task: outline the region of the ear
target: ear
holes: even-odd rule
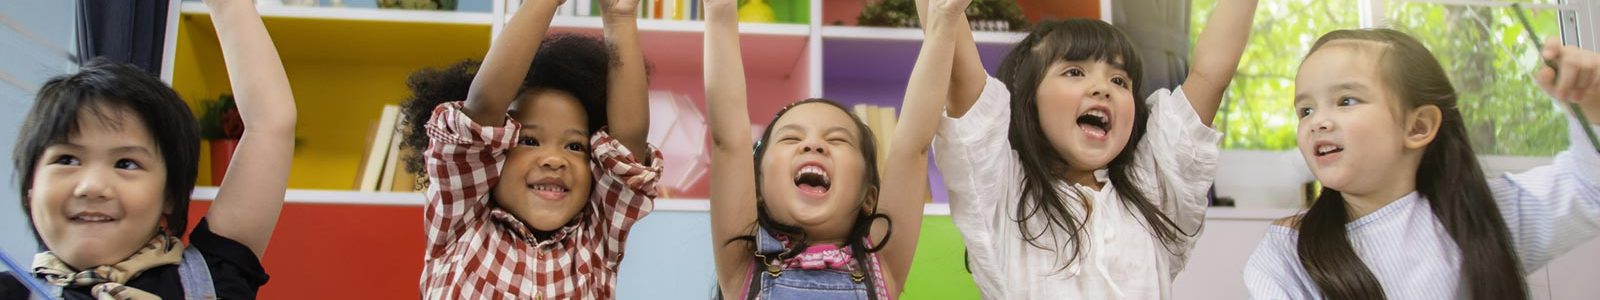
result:
[[[876,213],[879,196],[878,198],[878,187],[868,187],[863,195],[864,201],[863,200],[861,210],[867,215],[877,214]]]
[[[1442,121],[1442,111],[1437,105],[1423,105],[1410,112],[1406,118],[1404,144],[1405,148],[1415,150],[1424,149],[1430,144],[1437,134]]]

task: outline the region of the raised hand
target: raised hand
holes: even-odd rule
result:
[[[1546,40],[1545,45],[1541,52],[1542,58],[1554,64],[1554,69],[1548,65],[1540,69],[1536,76],[1539,86],[1550,95],[1560,100],[1592,106],[1592,102],[1600,102],[1595,98],[1600,97],[1600,74],[1600,54],[1569,45],[1564,45],[1556,38],[1552,37]]]
[[[634,0],[600,0],[601,10],[604,17],[622,17],[633,18],[637,17],[637,7],[640,1]]]

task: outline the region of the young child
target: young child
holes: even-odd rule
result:
[[[22,127],[14,154],[22,202],[37,237],[48,250],[34,256],[31,272],[0,274],[0,299],[23,299],[37,296],[24,287],[17,276],[32,277],[44,283],[50,297],[70,299],[144,299],[221,298],[252,299],[269,278],[259,261],[265,252],[282,205],[292,158],[296,113],[287,77],[262,21],[249,0],[207,0],[245,128],[237,152],[229,170],[210,209],[189,236],[189,246],[182,243],[190,198],[196,179],[200,140],[191,110],[170,87],[133,66],[97,60],[82,67],[78,73],[52,79],[42,87]]]
[[[1282,219],[1272,226],[1250,259],[1243,275],[1253,299],[1524,299],[1530,297],[1524,275],[1597,235],[1600,222],[1600,155],[1582,135],[1582,123],[1569,122],[1570,148],[1555,156],[1552,165],[1486,179],[1469,143],[1454,88],[1436,58],[1420,43],[1406,34],[1387,29],[1339,30],[1321,36],[1303,62],[1296,78],[1295,110],[1300,118],[1297,143],[1311,170],[1324,187],[1318,200],[1303,215]],[[1544,68],[1536,79],[1548,93],[1586,105],[1589,116],[1600,114],[1600,83],[1600,55],[1569,46],[1563,47],[1553,40],[1542,49],[1544,58],[1559,62],[1559,80],[1550,68]]]
[[[1243,51],[1256,0],[1224,0],[1219,3],[1194,48],[1192,68],[1185,82],[1176,90],[1158,90],[1145,101],[1136,100],[1142,71],[1139,58],[1125,34],[1103,21],[1082,19],[1042,22],[1012,50],[1000,66],[998,79],[986,76],[966,25],[947,26],[958,34],[949,104],[935,141],[935,161],[945,175],[953,221],[961,231],[968,251],[969,267],[985,299],[1150,299],[1170,297],[1171,280],[1182,270],[1203,223],[1208,191],[1214,177],[1220,134],[1209,126]],[[964,6],[921,8],[955,16],[951,20],[964,20]]]
[[[635,1],[603,0],[605,31],[613,45],[594,37],[572,35],[544,37],[560,0],[528,0],[493,44],[482,65],[466,62],[444,70],[426,70],[412,77],[413,98],[405,103],[411,130],[404,143],[414,148],[426,144],[422,159],[429,182],[424,219],[428,244],[420,287],[423,298],[613,299],[617,272],[631,225],[652,210],[662,155],[646,143],[648,112],[645,68],[637,36]]]
[[[899,294],[909,271],[920,229],[923,203],[927,196],[927,155],[936,116],[902,120],[927,125],[896,131],[885,165],[885,175],[880,182],[873,134],[867,126],[840,104],[824,99],[807,99],[793,103],[779,111],[760,136],[759,142],[752,143],[734,0],[706,1],[705,74],[707,108],[711,119],[712,155],[711,223],[718,278],[718,299],[893,299]],[[929,110],[938,106],[907,101],[906,109]],[[941,88],[920,93],[944,92]]]

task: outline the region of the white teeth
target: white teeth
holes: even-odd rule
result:
[[[1096,109],[1097,110],[1091,110],[1085,113],[1085,115],[1093,116],[1098,117],[1103,119],[1107,119],[1108,117],[1106,113],[1104,111]]]
[[[542,191],[559,192],[565,192],[565,189],[560,187],[556,185],[544,184],[535,185],[531,186],[534,190]]]
[[[823,181],[825,182],[829,181],[829,177],[827,173],[823,171],[820,167],[807,165],[809,166],[802,167],[795,175],[797,178],[801,175],[810,174],[814,174],[822,177]]]
[[[105,216],[77,216],[72,218],[79,221],[92,222],[99,222],[110,221],[112,218]]]
[[[1324,154],[1332,152],[1337,150],[1341,150],[1342,148],[1338,146],[1332,145],[1324,145],[1317,148],[1316,151],[1319,154]]]

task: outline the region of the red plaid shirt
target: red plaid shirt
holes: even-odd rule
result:
[[[579,215],[577,221],[560,229],[548,240],[536,240],[528,227],[508,213],[490,204],[489,193],[497,181],[508,150],[514,146],[521,125],[509,118],[503,127],[479,126],[461,111],[462,101],[439,105],[426,127],[431,143],[424,153],[430,186],[425,190],[428,198],[424,219],[428,244],[420,287],[424,299],[613,299],[618,265],[623,257],[626,237],[632,225],[652,210],[662,157],[658,149],[651,147],[651,166],[641,165],[626,148],[603,131],[593,133],[591,163],[595,180],[589,208]]]

